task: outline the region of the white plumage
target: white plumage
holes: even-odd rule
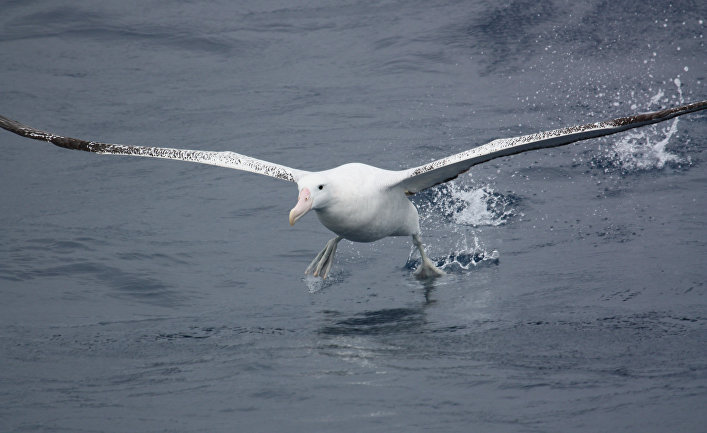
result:
[[[305,272],[326,278],[331,268],[338,243],[342,238],[357,242],[372,242],[388,236],[410,236],[421,255],[423,261],[415,273],[419,278],[433,278],[444,274],[427,257],[421,242],[418,212],[407,196],[455,178],[475,165],[497,158],[536,149],[555,147],[578,141],[616,133],[629,129],[663,121],[683,114],[707,109],[707,100],[663,110],[506,139],[499,139],[475,148],[413,168],[397,171],[386,170],[361,163],[351,163],[320,172],[310,172],[268,162],[231,152],[218,152],[113,144],[88,141],[56,135],[41,131],[0,116],[0,127],[26,137],[50,142],[60,147],[97,153],[175,159],[225,167],[261,174],[297,183],[299,191],[298,202],[289,214],[292,225],[310,210],[314,210],[322,224],[336,234],[315,258]]]

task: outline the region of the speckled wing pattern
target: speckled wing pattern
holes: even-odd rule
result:
[[[706,109],[707,105],[707,100],[679,106],[659,111],[639,114],[606,121],[574,126],[528,135],[503,139],[498,139],[472,149],[416,167],[399,172],[401,176],[393,182],[391,187],[403,187],[408,194],[413,194],[425,189],[454,179],[461,174],[469,170],[473,166],[493,159],[538,149],[556,147],[579,141],[612,134],[638,127],[667,120],[677,116]]]
[[[114,144],[104,143],[61,136],[35,129],[22,124],[16,121],[0,116],[0,127],[21,136],[49,142],[63,148],[105,154],[137,156],[170,159],[206,164],[245,171],[270,176],[278,179],[295,182],[308,172],[253,158],[230,151],[206,151]]]

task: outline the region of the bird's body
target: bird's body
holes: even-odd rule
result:
[[[290,214],[290,223],[292,224],[310,210],[314,210],[322,224],[338,236],[327,243],[325,247],[315,258],[305,272],[326,277],[333,263],[333,259],[339,240],[344,239],[356,242],[371,242],[390,236],[411,236],[422,257],[422,263],[416,275],[427,278],[436,275],[443,275],[442,271],[436,268],[426,255],[419,237],[420,232],[418,211],[406,196],[406,189],[399,183],[405,173],[387,170],[360,163],[350,163],[326,171],[309,173],[296,180],[300,191],[297,204]]]
[[[688,113],[707,109],[707,100],[663,110],[505,139],[498,139],[480,146],[410,169],[393,171],[358,163],[345,164],[329,170],[314,172],[306,171],[264,161],[229,151],[219,152],[112,144],[65,137],[28,127],[0,115],[0,127],[26,137],[50,142],[60,147],[97,153],[173,159],[219,166],[261,174],[287,181],[296,182],[299,190],[298,202],[290,213],[289,220],[291,225],[311,210],[314,210],[322,224],[338,236],[330,240],[304,272],[325,278],[331,268],[338,243],[342,239],[358,242],[371,242],[390,236],[412,236],[413,243],[420,253],[422,261],[415,273],[419,278],[433,278],[444,274],[426,255],[421,241],[418,212],[407,196],[455,178],[473,166],[493,159],[537,149],[556,147],[574,142],[612,134],[665,120]]]
[[[330,198],[325,206],[315,206],[314,209],[319,220],[325,227],[345,239],[356,242],[372,242],[390,236],[406,236],[420,233],[418,211],[405,195],[403,188],[390,186],[398,176],[398,172],[386,170],[360,163],[350,163],[326,171],[313,173],[297,181],[300,188],[313,184],[312,190],[316,190],[320,184],[326,189]]]

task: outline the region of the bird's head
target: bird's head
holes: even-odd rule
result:
[[[294,223],[312,209],[316,210],[325,208],[331,200],[333,187],[332,183],[328,177],[320,173],[314,173],[306,176],[299,180],[298,184],[299,190],[298,202],[294,208],[290,211],[289,218],[290,225],[294,225]]]

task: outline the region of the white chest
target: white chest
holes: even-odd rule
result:
[[[392,236],[410,235],[419,232],[419,226],[417,210],[401,191],[390,191],[383,193],[379,192],[375,194],[355,194],[342,198],[325,209],[317,210],[317,215],[324,226],[335,233],[349,240],[359,242],[371,242],[385,237]]]

